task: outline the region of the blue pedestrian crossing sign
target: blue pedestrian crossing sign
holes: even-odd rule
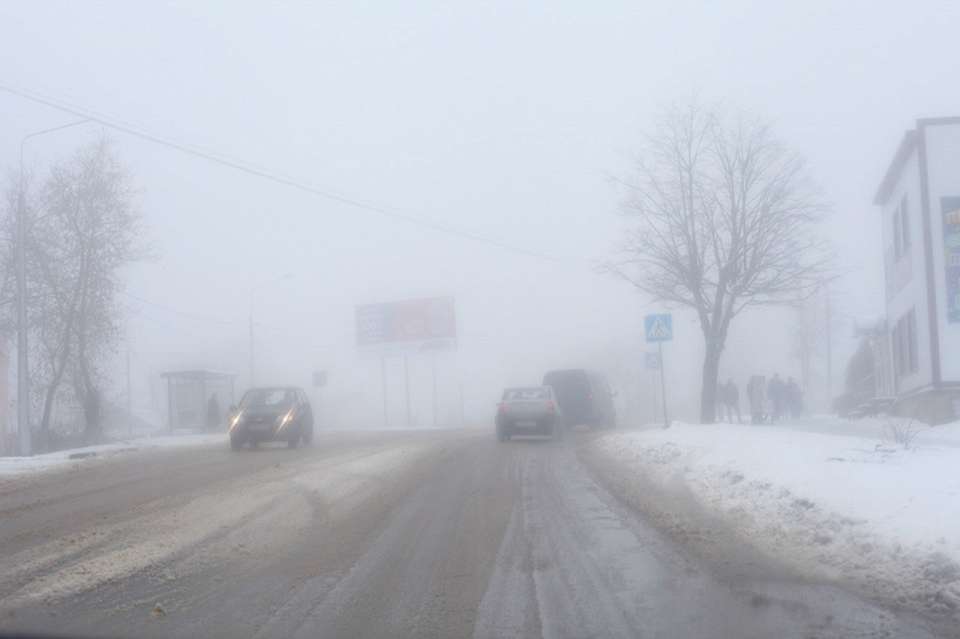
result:
[[[673,337],[672,322],[672,314],[652,314],[645,316],[645,333],[647,342],[658,342],[671,341]]]

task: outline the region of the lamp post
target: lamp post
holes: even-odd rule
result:
[[[249,360],[249,372],[250,376],[249,387],[255,386],[255,355],[254,344],[255,340],[254,329],[254,307],[256,296],[257,283],[255,281],[251,289],[250,309],[248,318]],[[293,278],[293,273],[286,273],[275,278],[260,283],[261,285],[279,282],[289,280]]]
[[[21,140],[19,158],[19,182],[16,221],[16,279],[17,353],[18,357],[17,372],[17,407],[18,453],[23,456],[32,455],[32,446],[29,415],[29,393],[26,294],[26,258],[25,241],[26,219],[24,165],[24,145],[29,139],[89,122],[89,118],[78,121],[38,131],[25,135]]]

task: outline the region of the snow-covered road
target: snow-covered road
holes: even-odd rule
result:
[[[49,472],[17,475],[0,484],[0,629],[116,636],[333,637],[765,637],[934,636],[940,629],[929,620],[885,608],[837,586],[807,580],[775,561],[740,552],[735,544],[723,547],[738,571],[721,571],[716,563],[698,558],[606,489],[579,460],[582,445],[595,442],[589,434],[577,434],[563,442],[525,440],[497,443],[491,430],[404,433],[322,434],[309,449],[264,448],[233,453],[224,443],[148,449]]]

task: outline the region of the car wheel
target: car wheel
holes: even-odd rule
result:
[[[556,441],[560,441],[564,439],[565,431],[564,427],[562,423],[554,423],[552,427],[551,438]]]
[[[312,442],[313,434],[313,430],[312,426],[306,430],[305,430],[301,438],[303,444],[306,445],[310,444]]]
[[[300,434],[291,438],[287,440],[288,448],[293,449],[297,448],[300,441]]]
[[[230,435],[230,441],[231,449],[236,451],[241,449],[243,445],[242,439],[238,436]]]
[[[502,442],[506,442],[510,440],[510,435],[506,428],[502,427],[497,427],[497,435],[498,441]]]

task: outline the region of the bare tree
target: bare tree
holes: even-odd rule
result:
[[[789,302],[808,296],[822,282],[829,265],[829,255],[815,228],[825,210],[807,176],[803,159],[778,143],[768,126],[743,116],[728,121],[715,112],[695,104],[669,109],[641,153],[634,176],[622,181],[628,192],[623,212],[636,221],[622,243],[619,259],[607,267],[657,301],[694,310],[705,340],[700,409],[701,422],[714,422],[719,362],[732,320],[748,307]]]
[[[48,444],[50,423],[57,398],[63,394],[65,381],[73,397],[84,406],[86,439],[92,442],[99,434],[100,365],[115,346],[119,335],[119,311],[116,297],[121,267],[145,254],[138,242],[141,222],[130,177],[118,159],[108,139],[104,137],[79,149],[71,158],[55,165],[35,197],[36,205],[31,207],[26,237],[29,324],[32,361],[31,379],[40,407],[39,444]],[[11,258],[5,254],[4,262],[9,263]],[[3,324],[12,326],[8,317]]]

